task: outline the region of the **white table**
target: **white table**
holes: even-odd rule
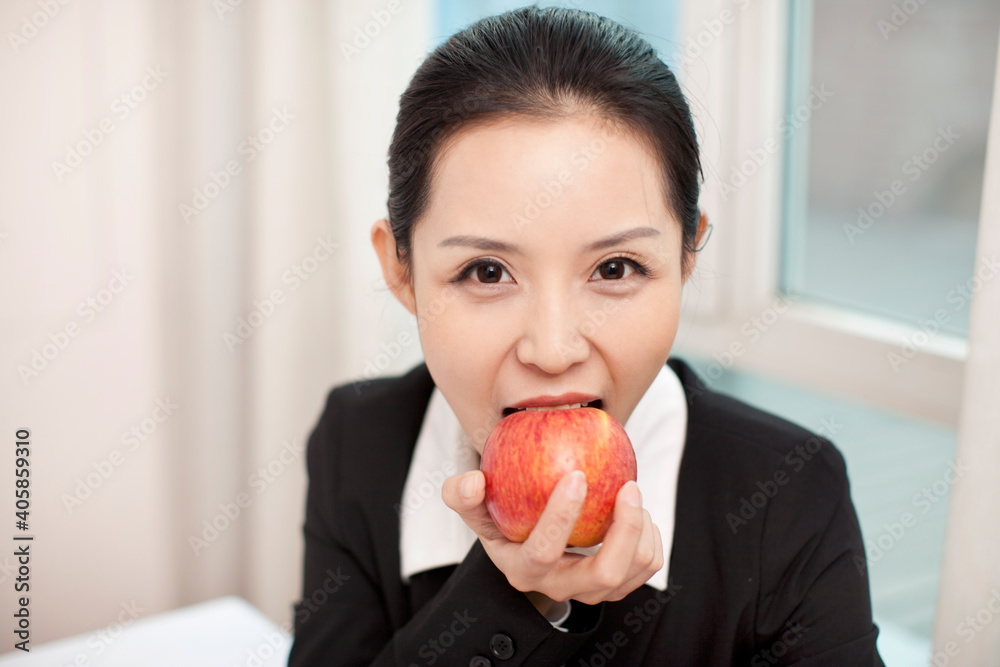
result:
[[[32,645],[29,653],[17,651],[0,655],[0,665],[31,667],[285,667],[292,639],[269,619],[242,598],[230,596],[136,620],[126,628],[109,644],[92,632],[39,645]]]
[[[88,633],[36,646],[27,654],[17,651],[0,656],[0,665],[16,665],[20,667],[247,667],[286,667],[291,638],[263,614],[240,597],[226,597],[137,620],[110,644],[92,641],[96,633]],[[923,638],[918,638],[877,618],[881,629],[878,646],[887,667],[925,667],[929,664],[930,642]],[[105,650],[98,656],[94,645],[105,645]]]

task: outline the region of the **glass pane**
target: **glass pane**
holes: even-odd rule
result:
[[[942,331],[965,336],[974,264],[987,131],[1000,22],[1000,3],[995,0],[952,0],[943,3],[920,0],[818,0],[792,3],[789,117],[796,120],[789,135],[782,282],[784,291],[929,328],[928,319],[940,322]]]

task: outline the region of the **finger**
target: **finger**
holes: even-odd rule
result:
[[[586,493],[586,477],[582,471],[577,470],[567,474],[558,482],[548,500],[545,509],[524,544],[523,554],[536,564],[550,565],[563,556],[569,539],[580,513]]]
[[[641,574],[648,571],[656,556],[656,548],[654,542],[654,528],[651,517],[648,511],[643,508],[643,526],[633,559],[632,568],[634,570],[633,574]]]
[[[654,550],[654,554],[648,565],[639,569],[636,574],[612,594],[607,597],[608,600],[615,601],[620,599],[649,581],[652,576],[662,568],[664,556],[661,537],[658,527],[650,519],[644,527],[643,539],[645,541],[647,530],[651,539],[651,545]],[[647,518],[650,516],[645,512]]]
[[[460,515],[463,520],[476,534],[485,539],[495,539],[503,537],[490,516],[485,504],[485,479],[481,471],[476,470],[447,478],[442,486],[442,498],[446,505]]]
[[[653,540],[655,527],[648,512],[643,509],[643,528],[632,560],[623,576],[625,581],[612,592],[605,592],[604,599],[611,601],[618,601],[647,582],[654,572],[660,568],[651,569],[655,561],[656,552]]]
[[[644,511],[641,505],[641,494],[636,483],[630,480],[618,491],[613,512],[611,525],[600,549],[591,562],[592,571],[591,578],[596,588],[601,588],[611,591],[615,590],[634,574],[629,571],[644,527]]]
[[[653,564],[651,565],[652,571],[651,576],[660,570],[666,565],[661,533],[657,525],[653,522],[652,526],[654,534],[654,545],[656,553]]]

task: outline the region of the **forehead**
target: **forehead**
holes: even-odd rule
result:
[[[577,225],[626,217],[639,222],[667,224],[672,221],[664,196],[662,167],[645,142],[601,117],[591,114],[576,114],[556,119],[544,119],[522,116],[509,116],[462,128],[440,148],[431,176],[430,197],[423,221],[431,226],[486,224],[498,233],[523,229],[524,222],[555,222],[573,219]]]

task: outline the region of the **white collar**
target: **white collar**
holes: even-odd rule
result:
[[[460,563],[476,539],[476,535],[455,512],[446,506],[441,498],[441,485],[446,477],[479,468],[480,457],[465,434],[456,416],[439,389],[435,387],[431,395],[415,448],[399,507],[401,575],[405,583],[411,575],[425,570]],[[633,445],[637,461],[637,480],[643,499],[643,504],[660,530],[663,541],[664,565],[646,584],[665,591],[673,537],[678,473],[686,435],[687,417],[686,397],[679,378],[665,363],[637,405],[624,427]],[[573,550],[592,553],[599,545],[588,550]]]

